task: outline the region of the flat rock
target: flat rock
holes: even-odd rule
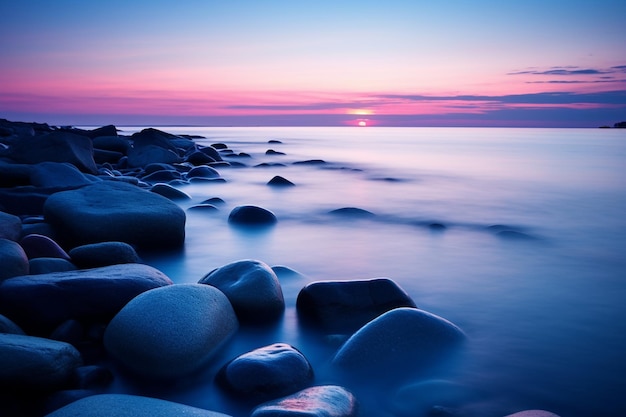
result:
[[[94,268],[118,264],[141,263],[139,256],[132,246],[124,242],[114,242],[110,241],[79,246],[70,250],[69,255],[74,264],[81,268]]]
[[[366,280],[340,281],[320,281],[311,283],[302,288],[298,296],[296,305],[299,317],[309,323],[319,327],[327,333],[344,334],[351,334],[370,321],[389,310],[400,307],[417,307],[410,296],[393,281],[387,278],[377,278]]]
[[[20,239],[22,228],[22,224],[21,219],[17,216],[7,213],[0,211],[0,239],[5,239],[14,241],[18,241]]]
[[[179,284],[155,289],[144,293],[131,300],[111,321],[107,327],[104,337],[104,345],[111,356],[139,375],[167,379],[185,376],[204,367],[212,356],[232,337],[238,328],[238,321],[230,303],[224,294],[216,288],[210,286],[197,284]]]
[[[0,239],[0,265],[2,266],[0,269],[0,283],[4,280],[13,277],[30,273],[29,272],[29,267],[28,258],[22,247],[17,243],[11,240],[4,239]]]
[[[351,336],[339,349],[332,361],[335,366],[352,374],[379,377],[392,377],[425,371],[442,359],[465,340],[465,335],[456,325],[440,317],[425,311],[413,308],[397,308],[387,312],[368,323]]]
[[[36,275],[26,275],[9,278],[0,283],[0,314],[4,314],[19,325],[26,331],[36,334],[46,334],[63,322],[71,318],[88,321],[108,322],[123,306],[140,293],[155,288],[172,284],[171,280],[161,272],[150,266],[141,264],[124,264],[92,269]]]
[[[198,283],[214,286],[223,292],[229,299],[239,319],[244,322],[260,323],[273,321],[282,316],[285,306],[282,290],[278,278],[272,269],[266,264],[257,260],[240,260],[215,269],[202,278]]]
[[[22,388],[47,389],[59,388],[68,382],[74,370],[83,363],[80,353],[71,345],[66,343],[38,337],[15,334],[0,334],[0,386],[13,390]]]
[[[355,417],[358,413],[358,405],[354,396],[343,387],[334,385],[322,385],[308,388],[286,397],[265,403],[254,409],[250,417]]]
[[[282,343],[277,343],[242,354],[225,365],[218,374],[217,380],[221,386],[243,398],[263,401],[278,398],[295,392],[303,388],[310,383],[313,377],[313,370],[305,356],[292,346]]]
[[[153,398],[132,395],[118,394],[99,394],[80,399],[61,408],[47,415],[46,417],[166,417],[182,416],[191,417],[230,417],[228,415],[169,401]]]
[[[85,244],[109,241],[122,241],[139,247],[160,248],[180,247],[184,243],[185,231],[185,212],[177,205],[163,196],[143,190],[135,186],[119,182],[106,181],[78,189],[56,193],[49,197],[44,206],[44,217],[63,238],[62,244],[72,247]]]
[[[272,225],[276,223],[277,219],[274,213],[264,208],[252,205],[245,205],[241,206],[238,206],[233,209],[229,215],[228,221],[232,224],[247,226],[257,226]]]

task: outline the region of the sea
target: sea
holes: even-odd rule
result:
[[[192,198],[178,203],[187,212],[186,241],[182,251],[141,254],[145,262],[165,272],[176,283],[195,283],[214,268],[242,259],[256,259],[293,273],[279,275],[286,302],[285,317],[273,327],[242,331],[221,353],[222,360],[271,343],[289,343],[305,354],[316,371],[315,384],[333,383],[333,376],[326,365],[341,341],[313,337],[299,325],[295,304],[300,289],[309,282],[329,280],[359,280],[387,276],[405,290],[420,308],[453,322],[466,333],[468,340],[461,352],[435,375],[399,385],[376,386],[376,381],[361,381],[376,387],[374,394],[361,397],[361,416],[414,417],[433,415],[500,417],[522,410],[545,409],[564,417],[626,416],[626,129],[321,127],[158,127],[174,134],[201,136],[195,140],[202,145],[225,143],[232,153],[223,157],[234,165],[217,168],[224,181],[196,182],[175,186]],[[249,409],[219,393],[213,382],[214,368],[183,383],[147,387],[122,378],[113,383],[112,391],[149,395],[238,416],[248,415]],[[246,229],[230,225],[227,218],[233,207],[249,204],[272,210],[278,221],[273,227]],[[213,196],[224,200],[215,210],[188,210]],[[357,208],[374,214],[366,216],[341,216],[330,212],[343,208]],[[278,175],[296,184],[292,187],[269,187],[268,181]],[[141,127],[119,127],[124,135],[139,131]]]

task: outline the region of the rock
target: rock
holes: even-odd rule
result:
[[[369,211],[360,208],[350,207],[343,207],[345,208],[336,209],[329,212],[329,214],[336,216],[340,216],[346,218],[363,219],[375,217],[375,214]]]
[[[237,225],[244,225],[251,226],[255,225],[259,226],[272,225],[277,222],[277,218],[271,211],[257,206],[249,205],[235,207],[231,212],[228,219],[229,223]]]
[[[93,156],[93,145],[89,137],[61,131],[54,131],[46,134],[29,137],[23,137],[11,146],[9,157],[18,163],[31,164],[36,164],[47,161],[54,162],[66,162],[72,164],[81,171],[93,174],[97,174],[97,168]]]
[[[93,147],[98,149],[120,153],[126,155],[130,148],[130,144],[128,138],[121,136],[98,136],[92,140]]]
[[[512,414],[505,416],[506,417],[559,417],[558,415],[547,411],[541,410],[525,410],[527,411],[522,411]]]
[[[150,289],[173,284],[171,280],[161,272],[150,266],[141,264],[124,264],[92,269],[36,275],[26,275],[9,278],[0,283],[0,314],[4,314],[31,334],[47,334],[61,323],[71,318],[87,321],[108,322],[126,303],[139,294]]]
[[[198,283],[214,286],[223,292],[229,299],[238,317],[242,322],[255,323],[265,323],[273,321],[282,316],[285,306],[282,290],[278,278],[271,268],[263,262],[255,260],[240,260],[215,269],[202,278]]]
[[[94,177],[89,178],[74,166],[68,163],[50,162],[42,162],[33,166],[30,176],[31,184],[37,187],[56,187],[64,189],[77,188],[91,184],[98,180]]]
[[[310,383],[313,377],[313,369],[303,354],[288,344],[278,343],[260,348],[239,356],[223,366],[218,374],[217,380],[220,385],[230,391],[244,398],[256,401],[262,401],[278,398],[295,392],[303,388]]]
[[[8,388],[12,390],[29,389],[52,389],[59,388],[68,383],[73,372],[78,366],[82,365],[82,360],[79,352],[72,346],[66,343],[32,336],[13,334],[0,334],[0,387]]]
[[[142,177],[142,181],[144,181],[148,183],[165,182],[180,180],[182,177],[181,173],[175,170],[159,170],[161,171],[156,171]]]
[[[215,160],[213,161],[219,162],[223,161],[223,160],[220,154],[215,147],[211,146],[201,146],[197,149],[201,152],[205,154],[211,158]]]
[[[88,389],[104,387],[110,384],[113,379],[113,373],[107,368],[103,366],[93,365],[83,366],[76,368],[73,375],[74,385],[80,389]]]
[[[201,204],[207,204],[216,205],[220,205],[225,204],[225,201],[222,199],[218,197],[212,197],[201,202]]]
[[[296,305],[299,317],[305,321],[321,328],[327,333],[346,334],[351,334],[376,317],[390,310],[400,307],[417,307],[411,297],[393,281],[387,278],[377,278],[366,280],[342,281],[320,281],[311,283],[302,288],[298,296]]]
[[[224,294],[216,288],[210,286],[195,284],[179,284],[147,291],[130,301],[111,321],[107,327],[104,337],[104,344],[110,355],[139,375],[160,378],[177,378],[193,373],[206,365],[211,357],[232,337],[238,328],[238,321],[230,303]]]
[[[190,211],[216,211],[219,209],[215,206],[210,204],[199,204],[191,206],[187,209]]]
[[[464,333],[452,323],[431,313],[413,308],[397,308],[387,312],[368,323],[351,336],[339,349],[332,361],[334,365],[340,369],[359,376],[364,375],[385,379],[382,377],[394,378],[428,370],[453,349],[459,346],[465,339]]]
[[[0,239],[5,239],[13,241],[18,241],[20,238],[22,230],[22,223],[20,218],[14,215],[0,211]]]
[[[20,244],[24,250],[28,258],[31,259],[44,257],[49,258],[58,258],[68,260],[70,260],[70,256],[53,240],[48,236],[37,234],[30,234],[25,236],[21,239]]]
[[[285,155],[285,153],[284,152],[276,151],[272,149],[268,149],[265,153],[267,155]]]
[[[357,402],[354,396],[344,388],[336,385],[324,385],[311,387],[300,391],[292,395],[263,404],[254,409],[250,417],[353,417],[357,416],[358,410]]]
[[[13,277],[28,274],[29,272],[29,265],[27,255],[19,244],[11,240],[4,239],[0,239],[0,265],[3,265],[0,269],[0,286],[3,280]]]
[[[0,333],[17,334],[23,335],[24,333],[22,329],[16,324],[8,318],[3,315],[0,315]]]
[[[196,178],[213,179],[221,177],[218,171],[210,167],[205,165],[200,165],[202,166],[197,166],[191,169],[186,175],[187,180],[188,179]]]
[[[474,390],[467,386],[457,383],[445,380],[424,380],[401,387],[396,393],[391,396],[390,407],[393,411],[393,416],[404,417],[410,417],[418,415],[430,416],[440,415],[435,413],[435,410],[444,408],[454,410],[474,401],[478,395]]]
[[[277,187],[286,187],[295,186],[295,184],[281,176],[274,176],[267,184],[267,185]]]
[[[190,200],[191,196],[183,191],[176,188],[168,184],[161,183],[157,183],[150,188],[150,191],[160,195],[169,199],[170,200],[175,201]]]
[[[40,258],[29,259],[29,274],[32,275],[46,274],[50,273],[72,271],[77,269],[76,265],[75,265],[67,259],[57,258],[40,257]]]
[[[229,415],[193,407],[186,405],[159,399],[132,395],[116,394],[100,394],[86,397],[71,403],[47,415],[46,417],[165,417],[181,416],[192,417],[231,417]]]
[[[279,140],[271,139],[273,140],[268,140],[268,144],[282,144],[283,142]]]
[[[94,268],[118,264],[141,263],[141,260],[133,247],[127,243],[121,242],[114,242],[110,241],[79,246],[70,250],[69,255],[73,263],[80,268]]]
[[[111,241],[121,241],[143,248],[169,248],[183,246],[185,234],[185,212],[177,205],[164,197],[125,183],[108,181],[91,185],[80,189],[56,193],[49,197],[44,206],[44,216],[63,239],[64,244],[71,247],[92,243]]]
[[[169,149],[154,145],[148,145],[144,146],[131,148],[128,152],[128,163],[129,167],[141,167],[153,163],[162,163],[171,164],[179,162],[181,159],[177,153]]]
[[[186,156],[185,161],[195,166],[197,166],[211,163],[216,161],[215,159],[203,152],[197,150]]]

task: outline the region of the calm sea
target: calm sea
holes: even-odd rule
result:
[[[318,369],[316,383],[333,382],[323,369],[332,352],[327,343],[313,341],[297,326],[295,299],[302,285],[319,280],[391,277],[413,297],[419,307],[450,320],[464,329],[470,339],[462,356],[438,377],[455,385],[416,384],[410,412],[397,405],[395,387],[365,406],[364,416],[420,416],[421,406],[449,404],[472,416],[497,417],[525,409],[547,409],[563,416],[626,416],[626,130],[597,129],[411,128],[248,128],[163,127],[169,133],[202,135],[201,144],[224,143],[237,153],[245,152],[250,156],[227,159],[246,165],[218,169],[225,182],[195,183],[179,187],[193,198],[181,204],[185,209],[214,196],[226,201],[216,212],[187,212],[187,240],[183,252],[143,257],[178,283],[196,282],[214,268],[239,259],[259,259],[270,265],[285,265],[300,272],[302,276],[280,278],[288,305],[284,320],[274,328],[239,336],[223,355],[229,359],[250,349],[277,342],[290,343],[302,351]],[[210,374],[188,384],[150,393],[166,398],[235,415],[241,411],[210,389]],[[255,204],[273,211],[280,221],[270,229],[248,232],[229,226],[226,220],[231,209],[242,204]],[[366,219],[347,219],[329,215],[329,211],[345,207],[362,208],[376,215]],[[296,187],[277,189],[265,185],[276,174],[296,183]],[[114,388],[143,394],[142,389],[119,380]],[[326,164],[292,164],[311,159],[323,159]],[[266,156],[268,148],[285,154]],[[139,128],[123,128],[127,134]]]

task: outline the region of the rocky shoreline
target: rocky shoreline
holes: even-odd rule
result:
[[[160,399],[111,392],[110,386],[120,369],[138,380],[175,382],[214,367],[218,394],[240,401],[253,417],[288,416],[322,416],[345,417],[368,415],[366,394],[371,386],[384,387],[391,377],[411,380],[462,349],[468,339],[462,330],[451,322],[418,308],[406,292],[390,279],[314,282],[303,287],[295,305],[302,328],[320,337],[341,341],[330,361],[332,380],[316,381],[316,369],[321,365],[309,360],[296,346],[278,342],[223,361],[219,354],[238,332],[260,331],[282,319],[286,308],[281,285],[281,271],[258,260],[241,260],[216,268],[194,284],[176,284],[160,271],[142,262],[138,252],[169,250],[185,246],[186,213],[175,202],[187,196],[175,186],[193,181],[223,181],[219,172],[222,167],[237,166],[240,156],[221,143],[203,147],[191,138],[148,128],[127,137],[111,125],[91,130],[0,120],[0,347],[0,416],[160,416],[183,415],[215,417],[227,415]],[[258,206],[239,206],[231,211],[228,221],[241,227],[269,226],[279,221],[273,213]],[[451,416],[472,415],[443,403],[423,412],[427,415]],[[419,415],[408,398],[397,405],[398,416]],[[510,415],[517,417],[555,417],[547,411],[529,410]],[[274,178],[272,186],[294,186],[287,179]],[[196,208],[211,209],[211,200]]]

